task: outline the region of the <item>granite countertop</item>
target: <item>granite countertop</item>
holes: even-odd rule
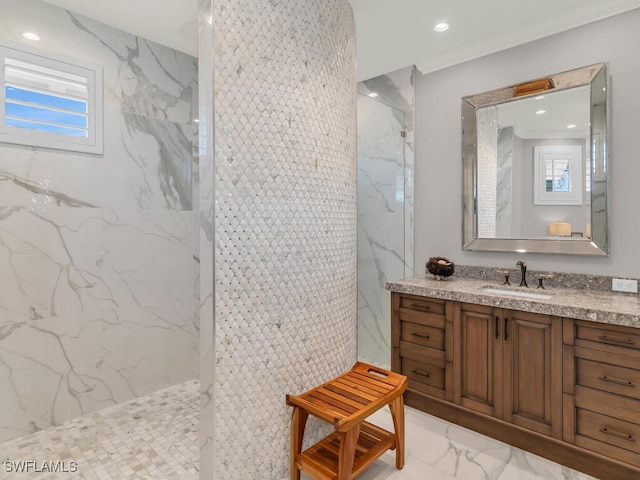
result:
[[[590,321],[640,328],[640,297],[636,294],[628,294],[606,291],[593,291],[585,289],[565,289],[556,287],[540,290],[534,287],[522,288],[515,286],[504,286],[496,281],[455,276],[439,281],[429,274],[425,274],[396,281],[386,282],[385,288],[390,291],[470,303]],[[516,297],[498,293],[490,293],[482,290],[483,287],[524,291],[532,293],[541,293],[553,295],[550,299]]]

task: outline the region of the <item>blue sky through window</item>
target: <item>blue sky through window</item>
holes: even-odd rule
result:
[[[0,141],[4,143],[103,155],[103,92],[102,67],[69,57],[0,39],[0,129]]]
[[[62,127],[62,126],[46,124],[11,118],[6,118],[4,123],[8,126],[44,131],[60,134],[81,137],[87,137],[87,133],[86,130],[81,130]]]
[[[65,135],[84,137],[88,136],[87,107],[87,102],[59,96],[47,94],[22,88],[5,85],[5,124],[9,126],[43,131]]]
[[[5,98],[10,99],[37,104],[38,104],[81,113],[87,113],[87,105],[86,101],[77,100],[68,98],[39,92],[8,85],[5,87]]]

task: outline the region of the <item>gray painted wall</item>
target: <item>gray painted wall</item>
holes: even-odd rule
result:
[[[640,216],[638,209],[640,198],[637,182],[640,177],[637,143],[640,99],[637,93],[637,85],[640,78],[640,57],[636,51],[640,41],[640,8],[630,12],[426,75],[416,77],[416,87],[415,246],[415,272],[423,272],[425,261],[432,255],[443,255],[460,264],[511,267],[521,258],[527,261],[532,269],[546,269],[556,271],[624,276],[640,276]],[[560,256],[537,254],[470,252],[462,251],[462,189],[460,99],[465,96],[603,61],[609,62],[611,97],[611,178],[610,224],[611,252],[609,257]]]

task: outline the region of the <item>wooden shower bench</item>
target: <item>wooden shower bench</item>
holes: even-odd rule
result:
[[[401,469],[404,465],[404,407],[403,394],[407,387],[407,380],[405,376],[363,363],[358,361],[350,371],[324,384],[297,396],[287,395],[286,399],[287,405],[294,407],[291,425],[290,454],[290,480],[299,480],[301,471],[317,480],[349,480],[354,478],[389,449],[396,449],[396,468]],[[306,422],[309,414],[333,424],[335,431],[329,436],[302,452],[302,446]],[[385,405],[390,407],[395,432],[391,433],[364,420]]]

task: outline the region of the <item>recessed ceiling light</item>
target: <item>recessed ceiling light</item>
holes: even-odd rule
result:
[[[35,41],[39,41],[40,39],[40,37],[36,34],[32,32],[25,32],[24,34],[23,32],[23,37],[29,40]]]
[[[374,98],[378,97],[378,94],[374,92],[372,92],[368,94],[369,97]]]
[[[546,110],[539,110],[535,112],[538,116],[539,115],[546,113]]]
[[[199,119],[197,118],[196,118],[192,121],[195,123],[199,123]]]
[[[544,99],[545,97],[544,95],[540,95],[540,96],[535,97],[535,101],[536,100]]]
[[[442,22],[440,23],[439,23],[434,26],[434,30],[437,32],[443,32],[449,29],[449,25],[446,23]]]
[[[571,129],[576,127],[576,125],[575,124],[571,124],[569,125],[565,128]]]

